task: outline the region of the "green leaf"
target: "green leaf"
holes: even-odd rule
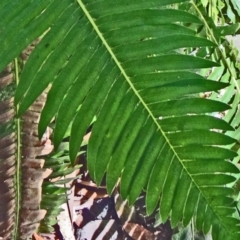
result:
[[[1,9],[0,15],[1,19],[5,19],[1,23],[0,28],[4,30],[1,37],[0,41],[1,47],[2,45],[0,54],[5,56],[4,60],[1,60],[0,67],[0,72],[6,64],[10,62],[13,58],[18,56],[23,49],[27,47],[30,43],[38,37],[45,31],[46,31],[53,22],[57,19],[72,1],[62,1],[60,4],[56,1],[42,0],[40,5],[38,2],[33,2],[30,0],[23,0],[20,5],[18,1],[11,1],[4,5]]]
[[[68,0],[61,2],[54,0],[48,6],[55,6],[50,13],[45,5],[40,7],[31,2],[24,14],[29,13],[22,23],[23,14],[17,15],[7,30],[3,32],[3,36],[8,36],[9,31],[16,39],[23,39],[22,31],[16,29],[19,20],[21,27],[30,31],[39,18],[43,21],[39,31],[31,35],[29,39],[44,33],[43,39],[28,60],[21,75],[21,79],[15,97],[15,104],[19,104],[18,116],[22,115],[26,110],[46,88],[50,88],[39,126],[40,136],[54,116],[56,121],[54,136],[54,146],[58,147],[72,122],[69,150],[72,164],[77,156],[84,134],[95,115],[97,120],[93,127],[88,149],[88,170],[98,185],[106,172],[108,192],[112,190],[120,177],[120,189],[122,196],[134,202],[142,189],[146,189],[146,202],[147,212],[151,213],[159,203],[161,217],[164,222],[171,216],[172,225],[176,226],[180,220],[186,226],[195,215],[197,227],[206,233],[211,227],[221,232],[215,239],[223,240],[232,238],[234,232],[239,232],[238,220],[232,217],[233,210],[226,198],[234,193],[226,184],[235,180],[231,174],[240,172],[228,160],[237,157],[237,153],[225,146],[235,144],[234,136],[225,136],[222,131],[217,133],[216,129],[226,131],[234,129],[223,120],[215,118],[214,114],[228,110],[230,114],[226,118],[227,122],[235,114],[230,110],[229,101],[234,94],[229,84],[210,81],[196,73],[202,68],[217,70],[216,75],[227,74],[218,58],[207,59],[207,52],[218,46],[218,42],[208,40],[206,35],[199,37],[193,29],[201,28],[206,25],[206,20],[200,15],[176,9],[170,9],[164,6],[181,1],[163,0],[137,1],[133,0],[115,1]],[[216,98],[210,99],[200,98],[200,92],[217,91],[224,87],[230,88],[226,97],[227,101]],[[70,171],[67,167],[69,163],[61,159],[63,164],[53,176],[60,174],[66,174]],[[199,50],[199,54],[182,54],[184,49],[188,53],[189,49]],[[3,59],[4,45],[0,45],[0,60]],[[15,57],[24,46],[22,45],[10,58]],[[233,104],[234,110],[239,102],[237,97]],[[216,196],[223,201],[212,201]],[[229,68],[235,69],[228,59]],[[194,23],[195,27],[183,27]],[[194,6],[194,1],[189,2]],[[233,70],[231,74],[236,75]]]

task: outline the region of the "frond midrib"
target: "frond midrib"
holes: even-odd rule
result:
[[[165,133],[159,124],[149,108],[140,95],[123,68],[107,42],[100,31],[98,27],[95,23],[93,19],[90,14],[81,0],[77,0],[81,8],[94,29],[109,53],[117,66],[124,77],[128,83],[130,87],[139,100],[143,106],[147,111],[149,115],[152,119],[155,124],[156,124],[157,128],[161,133],[170,147],[170,148],[173,152],[179,161],[182,167],[191,179],[191,180],[199,191],[207,203],[211,208],[211,209],[215,214],[223,226],[224,224],[221,220],[216,212],[209,202],[208,203],[207,199],[201,190],[183,164],[180,158],[175,150],[171,144]]]

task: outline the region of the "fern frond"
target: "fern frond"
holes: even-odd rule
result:
[[[21,75],[21,80],[15,95],[15,104],[20,104],[18,113],[20,117],[48,85],[51,87],[39,124],[39,132],[41,136],[53,117],[57,116],[54,138],[55,147],[59,146],[69,125],[72,121],[70,145],[70,156],[72,160],[76,157],[86,130],[95,115],[97,119],[92,131],[88,149],[88,168],[92,177],[99,183],[107,172],[107,188],[110,193],[120,176],[121,180],[121,194],[132,204],[143,189],[147,192],[146,202],[148,214],[154,210],[160,200],[160,214],[164,222],[169,216],[173,227],[181,220],[185,227],[195,215],[196,225],[206,233],[212,229],[213,239],[238,239],[240,230],[238,219],[231,217],[235,209],[229,197],[233,194],[232,189],[225,186],[235,180],[234,174],[240,171],[228,160],[237,156],[236,152],[223,147],[235,143],[235,139],[213,131],[217,128],[224,131],[233,129],[224,121],[213,117],[211,113],[227,111],[230,105],[220,101],[197,97],[200,92],[217,91],[230,84],[207,80],[196,73],[196,69],[219,67],[218,63],[205,59],[206,55],[198,57],[179,53],[181,48],[213,48],[219,43],[210,41],[203,37],[196,36],[197,32],[182,25],[192,23],[199,27],[204,26],[204,21],[189,12],[164,7],[169,4],[188,1],[168,0],[162,1],[152,0],[148,1],[120,0],[111,1],[67,0],[60,3],[56,0],[37,8],[34,3],[30,3],[25,11],[30,13],[20,24],[32,33],[28,35],[31,40],[39,32],[46,34],[27,62]],[[10,46],[15,42],[10,39],[14,32],[14,40],[23,38],[24,34],[13,24],[21,19],[21,14],[16,16],[4,33]],[[0,60],[8,50],[0,43]],[[35,23],[41,20],[40,30],[31,31]],[[200,133],[202,138],[196,138]],[[12,56],[18,52],[14,50]],[[56,9],[50,10],[54,5]],[[2,67],[9,61],[6,60]]]
[[[67,131],[65,135],[65,139],[60,145],[59,148],[53,151],[48,155],[42,156],[45,160],[44,167],[51,170],[51,174],[45,179],[42,185],[42,200],[40,205],[42,209],[46,209],[47,211],[45,218],[41,222],[38,231],[42,233],[47,233],[53,231],[53,225],[57,224],[57,217],[63,210],[61,207],[61,205],[67,202],[70,183],[72,181],[79,177],[78,170],[82,165],[76,164],[73,168],[69,156],[69,141],[66,140],[69,138],[69,131]],[[75,170],[74,177],[69,177],[69,173],[71,175]],[[78,156],[84,153],[84,151],[78,152]]]

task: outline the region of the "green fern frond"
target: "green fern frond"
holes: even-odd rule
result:
[[[236,152],[226,149],[225,145],[235,144],[236,140],[221,133],[216,133],[213,129],[219,129],[224,131],[233,129],[224,121],[213,117],[211,113],[227,111],[230,105],[220,101],[197,97],[200,92],[217,91],[230,84],[207,80],[195,72],[198,69],[219,67],[219,63],[206,59],[206,55],[199,57],[179,53],[180,48],[213,48],[220,44],[198,36],[196,30],[183,26],[193,22],[198,28],[206,25],[201,19],[189,12],[164,7],[169,4],[190,1],[166,0],[162,1],[154,0],[145,1],[123,0],[108,1],[73,0],[57,1],[43,1],[42,5],[31,1],[23,1],[18,7],[3,0],[0,16],[7,9],[12,9],[10,22],[4,30],[0,45],[0,68],[4,67],[11,59],[21,52],[27,43],[44,33],[44,37],[31,55],[22,72],[20,83],[15,95],[15,104],[19,104],[18,116],[21,116],[47,86],[51,86],[39,125],[40,137],[54,116],[56,116],[56,124],[54,136],[55,147],[59,146],[71,122],[70,156],[72,160],[76,157],[86,130],[95,115],[97,120],[93,128],[88,148],[88,169],[98,184],[107,171],[107,188],[110,193],[121,176],[121,194],[132,204],[144,188],[147,192],[146,202],[148,214],[153,211],[160,199],[160,212],[163,222],[169,217],[174,228],[181,220],[186,227],[194,215],[196,217],[196,227],[206,233],[212,231],[213,238],[219,240],[238,239],[240,235],[239,220],[231,216],[236,211],[229,196],[233,194],[232,189],[225,186],[235,180],[234,174],[240,172],[229,160],[237,156]]]
[[[66,176],[70,174],[77,169],[79,169],[80,165],[77,165],[73,168],[69,158],[69,154],[66,150],[68,143],[64,141],[59,148],[51,153],[51,154],[47,156],[42,156],[45,160],[44,168],[51,169],[52,173],[44,181],[42,185],[42,200],[40,205],[42,209],[46,209],[47,211],[45,218],[41,220],[40,225],[38,231],[42,233],[47,233],[53,231],[53,225],[57,224],[57,217],[62,210],[60,206],[67,202],[68,197],[67,190],[70,190],[66,186],[66,184],[78,177],[72,178]],[[56,180],[56,178],[61,178],[60,180]]]

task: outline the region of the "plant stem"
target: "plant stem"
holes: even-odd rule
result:
[[[16,216],[14,227],[15,227],[14,231],[14,235],[15,239],[18,239],[18,235],[20,226],[20,219],[21,199],[21,158],[21,130],[20,119],[15,119],[15,123],[17,135],[17,141],[16,162],[17,160],[16,171],[15,179],[16,187],[16,212],[15,216]],[[18,85],[19,81],[19,77],[18,60],[16,57],[14,60],[15,78],[16,87]],[[19,106],[17,104],[15,108],[15,113],[19,112],[18,111]]]

